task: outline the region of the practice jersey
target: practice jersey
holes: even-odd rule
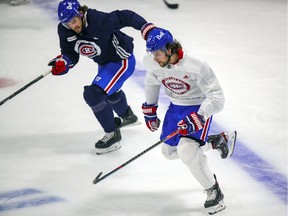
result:
[[[119,30],[125,27],[132,27],[138,30],[146,23],[146,20],[142,17],[134,12],[129,10],[124,10],[120,11],[118,10],[108,13],[103,12],[92,9],[88,9],[88,11],[84,14],[85,26],[83,26],[82,32],[78,34],[60,22],[58,26],[58,32],[60,43],[61,53],[68,57],[73,63],[72,67],[79,61],[79,55],[87,56],[100,65],[103,65],[109,62],[115,62],[120,61],[129,57],[133,51],[133,39]]]
[[[161,83],[165,88],[165,92],[168,96],[171,102],[176,105],[185,106],[201,105],[198,114],[203,116],[206,119],[223,109],[225,100],[222,89],[214,72],[205,61],[199,58],[183,53],[183,58],[179,60],[176,64],[169,64],[162,68],[154,59],[153,55],[148,53],[148,54],[144,56],[143,62],[146,70],[145,81],[145,96],[147,104],[157,104],[158,102]]]

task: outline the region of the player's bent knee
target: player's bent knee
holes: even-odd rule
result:
[[[115,104],[122,100],[125,95],[123,91],[121,90],[120,90],[116,92],[109,96],[108,96],[107,100],[112,104]]]
[[[165,158],[169,160],[172,160],[180,158],[178,157],[177,148],[176,146],[171,146],[167,144],[163,144],[162,147],[162,153]]]
[[[89,106],[92,107],[93,107],[103,102],[107,99],[107,94],[104,92],[105,91],[98,86],[96,85],[91,85],[89,86],[85,86],[84,89],[83,95],[84,99]]]
[[[185,163],[191,162],[196,157],[198,149],[199,149],[199,143],[191,139],[187,138],[181,138],[177,147],[177,151],[180,159]]]

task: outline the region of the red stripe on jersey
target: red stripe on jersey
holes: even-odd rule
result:
[[[129,60],[125,59],[123,60],[122,61],[122,66],[115,74],[107,86],[104,90],[107,94],[110,90],[111,90],[114,85],[125,72],[127,69],[127,61]]]
[[[207,134],[208,129],[210,124],[210,118],[208,118],[205,123],[203,128],[202,133],[200,137],[201,140],[204,140]]]

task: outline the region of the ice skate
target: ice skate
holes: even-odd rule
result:
[[[30,3],[30,0],[11,0],[11,5],[16,6],[17,5],[21,5]]]
[[[130,126],[141,124],[138,120],[138,118],[133,112],[130,106],[129,106],[127,111],[125,115],[126,116],[120,117],[115,117],[114,119],[117,126],[119,128]]]
[[[224,159],[232,156],[235,148],[237,133],[238,132],[234,131],[230,133],[226,133],[222,132],[221,134],[216,135],[212,135],[208,136],[208,143],[209,141],[212,145],[212,149],[217,149],[220,153],[222,159]]]
[[[116,129],[116,130],[110,133],[106,133],[103,138],[98,141],[95,145],[96,150],[96,154],[101,155],[99,154],[103,154],[114,151],[120,148],[121,148],[120,140],[122,139],[121,134],[119,128]]]
[[[223,200],[224,199],[224,195],[221,191],[215,175],[214,176],[216,184],[211,188],[204,191],[207,192],[207,198],[204,204],[204,207],[209,211],[207,212],[211,215],[223,210],[227,207],[226,206]]]

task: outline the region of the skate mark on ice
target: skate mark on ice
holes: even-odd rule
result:
[[[26,189],[22,189],[0,193],[0,213],[6,211],[17,210],[25,208],[34,207],[39,207],[45,205],[64,201],[64,199],[60,197],[48,195],[45,193],[39,190],[31,188],[24,188]]]

